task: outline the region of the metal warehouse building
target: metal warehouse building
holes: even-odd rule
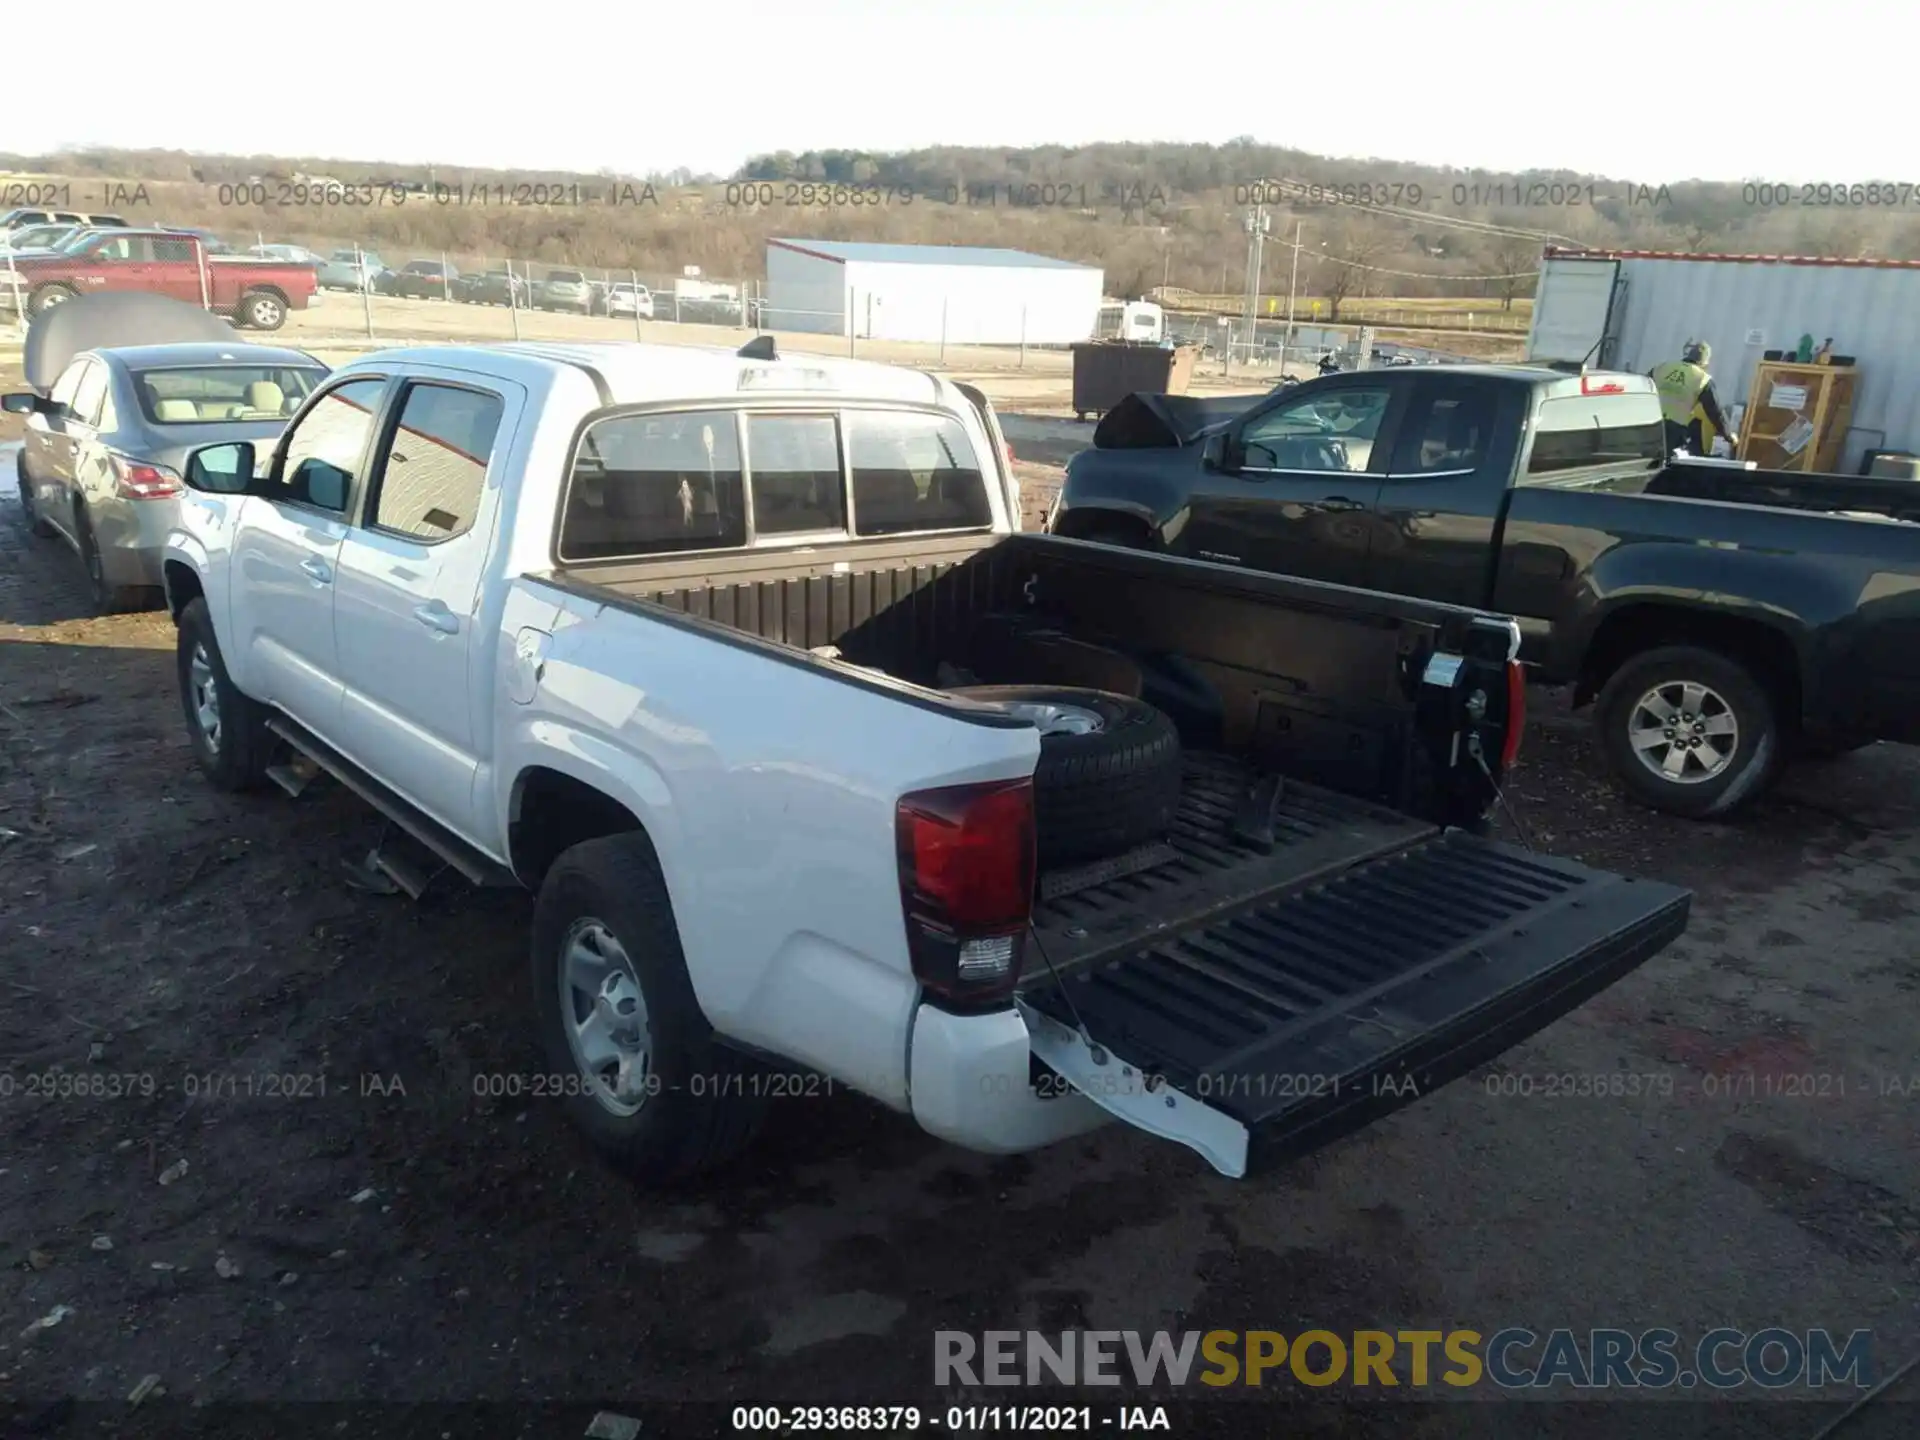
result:
[[[843,335],[879,340],[973,344],[1065,344],[1089,339],[1095,326],[1103,292],[1103,270],[1031,253],[994,248],[786,239],[768,241],[765,326],[770,329]]]
[[[1920,262],[1809,257],[1547,249],[1529,339],[1529,359],[1641,372],[1677,356],[1690,337],[1712,346],[1711,369],[1722,404],[1745,404],[1756,365],[1769,350],[1793,350],[1806,333],[1818,344],[1831,336],[1835,355],[1855,357],[1859,380],[1841,467],[1857,473],[1868,450],[1920,450]]]

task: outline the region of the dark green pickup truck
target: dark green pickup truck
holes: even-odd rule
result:
[[[1792,755],[1843,751],[1874,740],[1920,741],[1920,488],[1907,481],[1753,470],[1668,456],[1653,382],[1642,376],[1495,366],[1442,366],[1338,374],[1257,396],[1207,400],[1136,394],[1101,420],[1093,448],[1074,456],[1048,527],[1054,533],[1511,614],[1522,627],[1524,660],[1537,680],[1574,685],[1576,704],[1597,701],[1597,733],[1613,770],[1639,799],[1684,816],[1724,816],[1759,795]]]

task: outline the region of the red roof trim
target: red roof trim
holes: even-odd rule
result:
[[[778,239],[769,239],[768,244],[814,258],[845,265],[845,257],[832,255]]]
[[[1920,260],[1906,260],[1812,256],[1669,252],[1628,250],[1588,250],[1548,246],[1544,251],[1544,258],[1587,259],[1649,259],[1750,264],[1777,264],[1835,268],[1895,269],[1920,270]]]

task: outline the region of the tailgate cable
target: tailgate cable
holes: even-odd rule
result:
[[[1470,754],[1490,784],[1498,804],[1517,833],[1525,849],[1532,853],[1536,850],[1529,833],[1488,766],[1479,734],[1477,729],[1469,732],[1467,748]]]
[[[1078,1035],[1089,1051],[1096,1064],[1103,1065],[1107,1062],[1108,1052],[1094,1040],[1053,962],[1046,952],[1037,927],[1029,925],[1029,936],[1054,982],[1056,990],[1065,1002],[1074,1022]]]

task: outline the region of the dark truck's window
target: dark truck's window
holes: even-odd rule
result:
[[[1547,399],[1541,404],[1534,425],[1535,434],[1526,472],[1529,476],[1551,475],[1582,468],[1638,462],[1658,467],[1665,459],[1665,433],[1659,401],[1652,393],[1637,392],[1617,395],[1575,395]]]
[[[751,414],[747,416],[747,445],[755,536],[802,534],[845,530],[844,495],[837,422],[833,415]]]
[[[582,438],[568,483],[558,556],[564,562],[738,547],[746,544],[743,472],[734,414],[725,410],[611,417],[591,424]]]
[[[1392,398],[1389,390],[1351,387],[1283,402],[1248,422],[1240,434],[1243,468],[1250,471],[1366,471],[1372,468],[1372,446]]]
[[[847,421],[856,535],[876,536],[988,526],[991,519],[985,475],[963,426],[951,418],[908,412],[848,412]]]
[[[1397,476],[1458,472],[1477,468],[1485,458],[1491,434],[1494,406],[1494,394],[1484,386],[1448,390],[1433,390],[1417,396],[1395,449],[1392,473]]]

